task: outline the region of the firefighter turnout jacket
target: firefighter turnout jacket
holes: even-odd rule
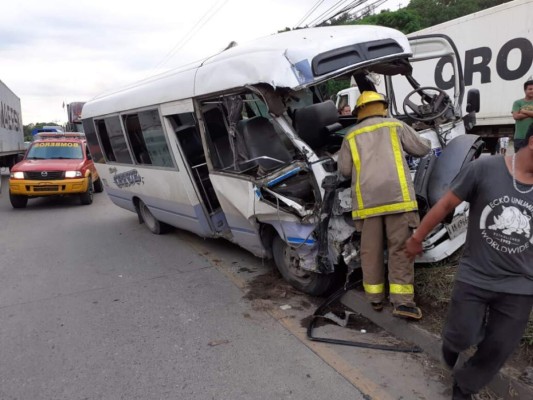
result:
[[[409,168],[405,159],[405,153],[418,157],[426,155],[431,149],[430,141],[422,137],[410,127],[397,119],[374,116],[365,119],[358,123],[344,138],[338,157],[338,170],[345,177],[351,177],[353,189],[352,202],[352,216],[354,220],[364,219],[369,217],[399,213],[417,210],[417,204],[412,180]]]

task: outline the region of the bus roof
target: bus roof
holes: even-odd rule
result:
[[[275,87],[283,87],[295,89],[312,85],[328,78],[356,68],[389,59],[406,58],[412,54],[406,35],[396,30],[378,26],[352,25],[301,29],[272,35],[230,48],[199,63],[164,73],[115,91],[98,96],[84,105],[83,118],[96,116],[209,94],[260,83],[265,83]]]

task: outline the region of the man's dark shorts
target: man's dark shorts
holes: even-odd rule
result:
[[[518,150],[522,149],[521,148],[526,146],[526,140],[524,139],[514,139],[514,151],[515,153],[519,151]]]

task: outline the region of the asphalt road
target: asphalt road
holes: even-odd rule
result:
[[[449,397],[448,386],[440,381],[439,372],[422,356],[357,349],[313,343],[306,340],[304,318],[312,314],[318,300],[295,294],[286,288],[265,299],[253,295],[253,282],[271,270],[271,265],[222,240],[207,240],[179,231],[159,236],[149,233],[133,214],[111,204],[105,193],[96,194],[93,205],[82,206],[73,198],[30,200],[26,209],[12,210],[7,193],[7,181],[4,175],[0,203],[0,400],[67,399],[270,399],[380,399],[444,399]],[[380,340],[391,340],[377,329],[373,335]],[[291,304],[291,310],[281,311],[279,306]],[[335,334],[347,336],[349,332],[345,329]]]
[[[2,248],[0,264],[0,399],[245,399],[363,399],[358,390],[267,314],[251,309],[238,287],[184,243],[172,235],[157,237],[138,224],[135,215],[113,206],[104,194],[95,195],[95,202],[89,206],[80,206],[76,199],[31,199],[27,209],[12,210],[5,189],[0,198],[0,241]]]

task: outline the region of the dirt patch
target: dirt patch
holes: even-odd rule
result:
[[[425,317],[417,323],[422,327],[432,333],[440,335],[444,324],[458,261],[460,254],[456,254],[444,262],[416,267],[415,273],[415,290],[417,303],[422,309]],[[257,276],[248,282],[248,290],[244,298],[250,300],[253,310],[266,311],[287,303],[290,298],[293,308],[313,311],[324,302],[325,298],[313,297],[304,295],[295,289],[283,279],[277,270],[273,269],[269,273]],[[533,365],[533,315],[530,320],[520,347],[506,364],[520,370]],[[350,317],[347,327],[354,330],[364,329],[369,333],[379,333],[381,328],[359,314],[355,314]],[[339,303],[334,303],[328,311],[332,311],[338,316],[344,318],[345,307]],[[316,327],[335,323],[331,321],[320,319],[315,322]],[[307,327],[310,321],[311,315],[301,321],[302,327]],[[363,290],[360,286],[354,290]]]
[[[301,327],[307,328],[313,318],[311,314],[325,302],[326,298],[313,297],[303,294],[284,281],[278,271],[274,270],[266,274],[255,277],[248,284],[248,290],[243,298],[250,300],[252,309],[256,311],[267,311],[290,302],[292,309],[303,310],[309,310],[310,315],[300,320]],[[347,319],[346,327],[340,329],[351,329],[352,340],[373,345],[382,345],[402,347],[407,348],[412,346],[394,337],[367,318],[360,314],[353,312],[337,300],[325,309],[325,313],[329,312],[341,320]],[[319,316],[315,321],[314,327],[319,328],[328,325],[337,325],[334,321]],[[319,337],[321,333],[316,333]]]
[[[256,311],[266,311],[286,305],[290,302],[290,308],[297,310],[306,310],[318,307],[320,303],[320,298],[312,298],[302,293],[295,289],[283,279],[277,270],[273,269],[272,271],[266,274],[260,275],[253,278],[247,283],[247,292],[243,297],[251,302],[252,309]]]
[[[252,279],[248,283],[248,290],[244,297],[244,298],[252,301],[257,300],[268,300],[282,302],[283,300],[302,295],[302,293],[293,288],[293,287],[282,279],[280,274],[274,270],[266,274],[260,275]]]

